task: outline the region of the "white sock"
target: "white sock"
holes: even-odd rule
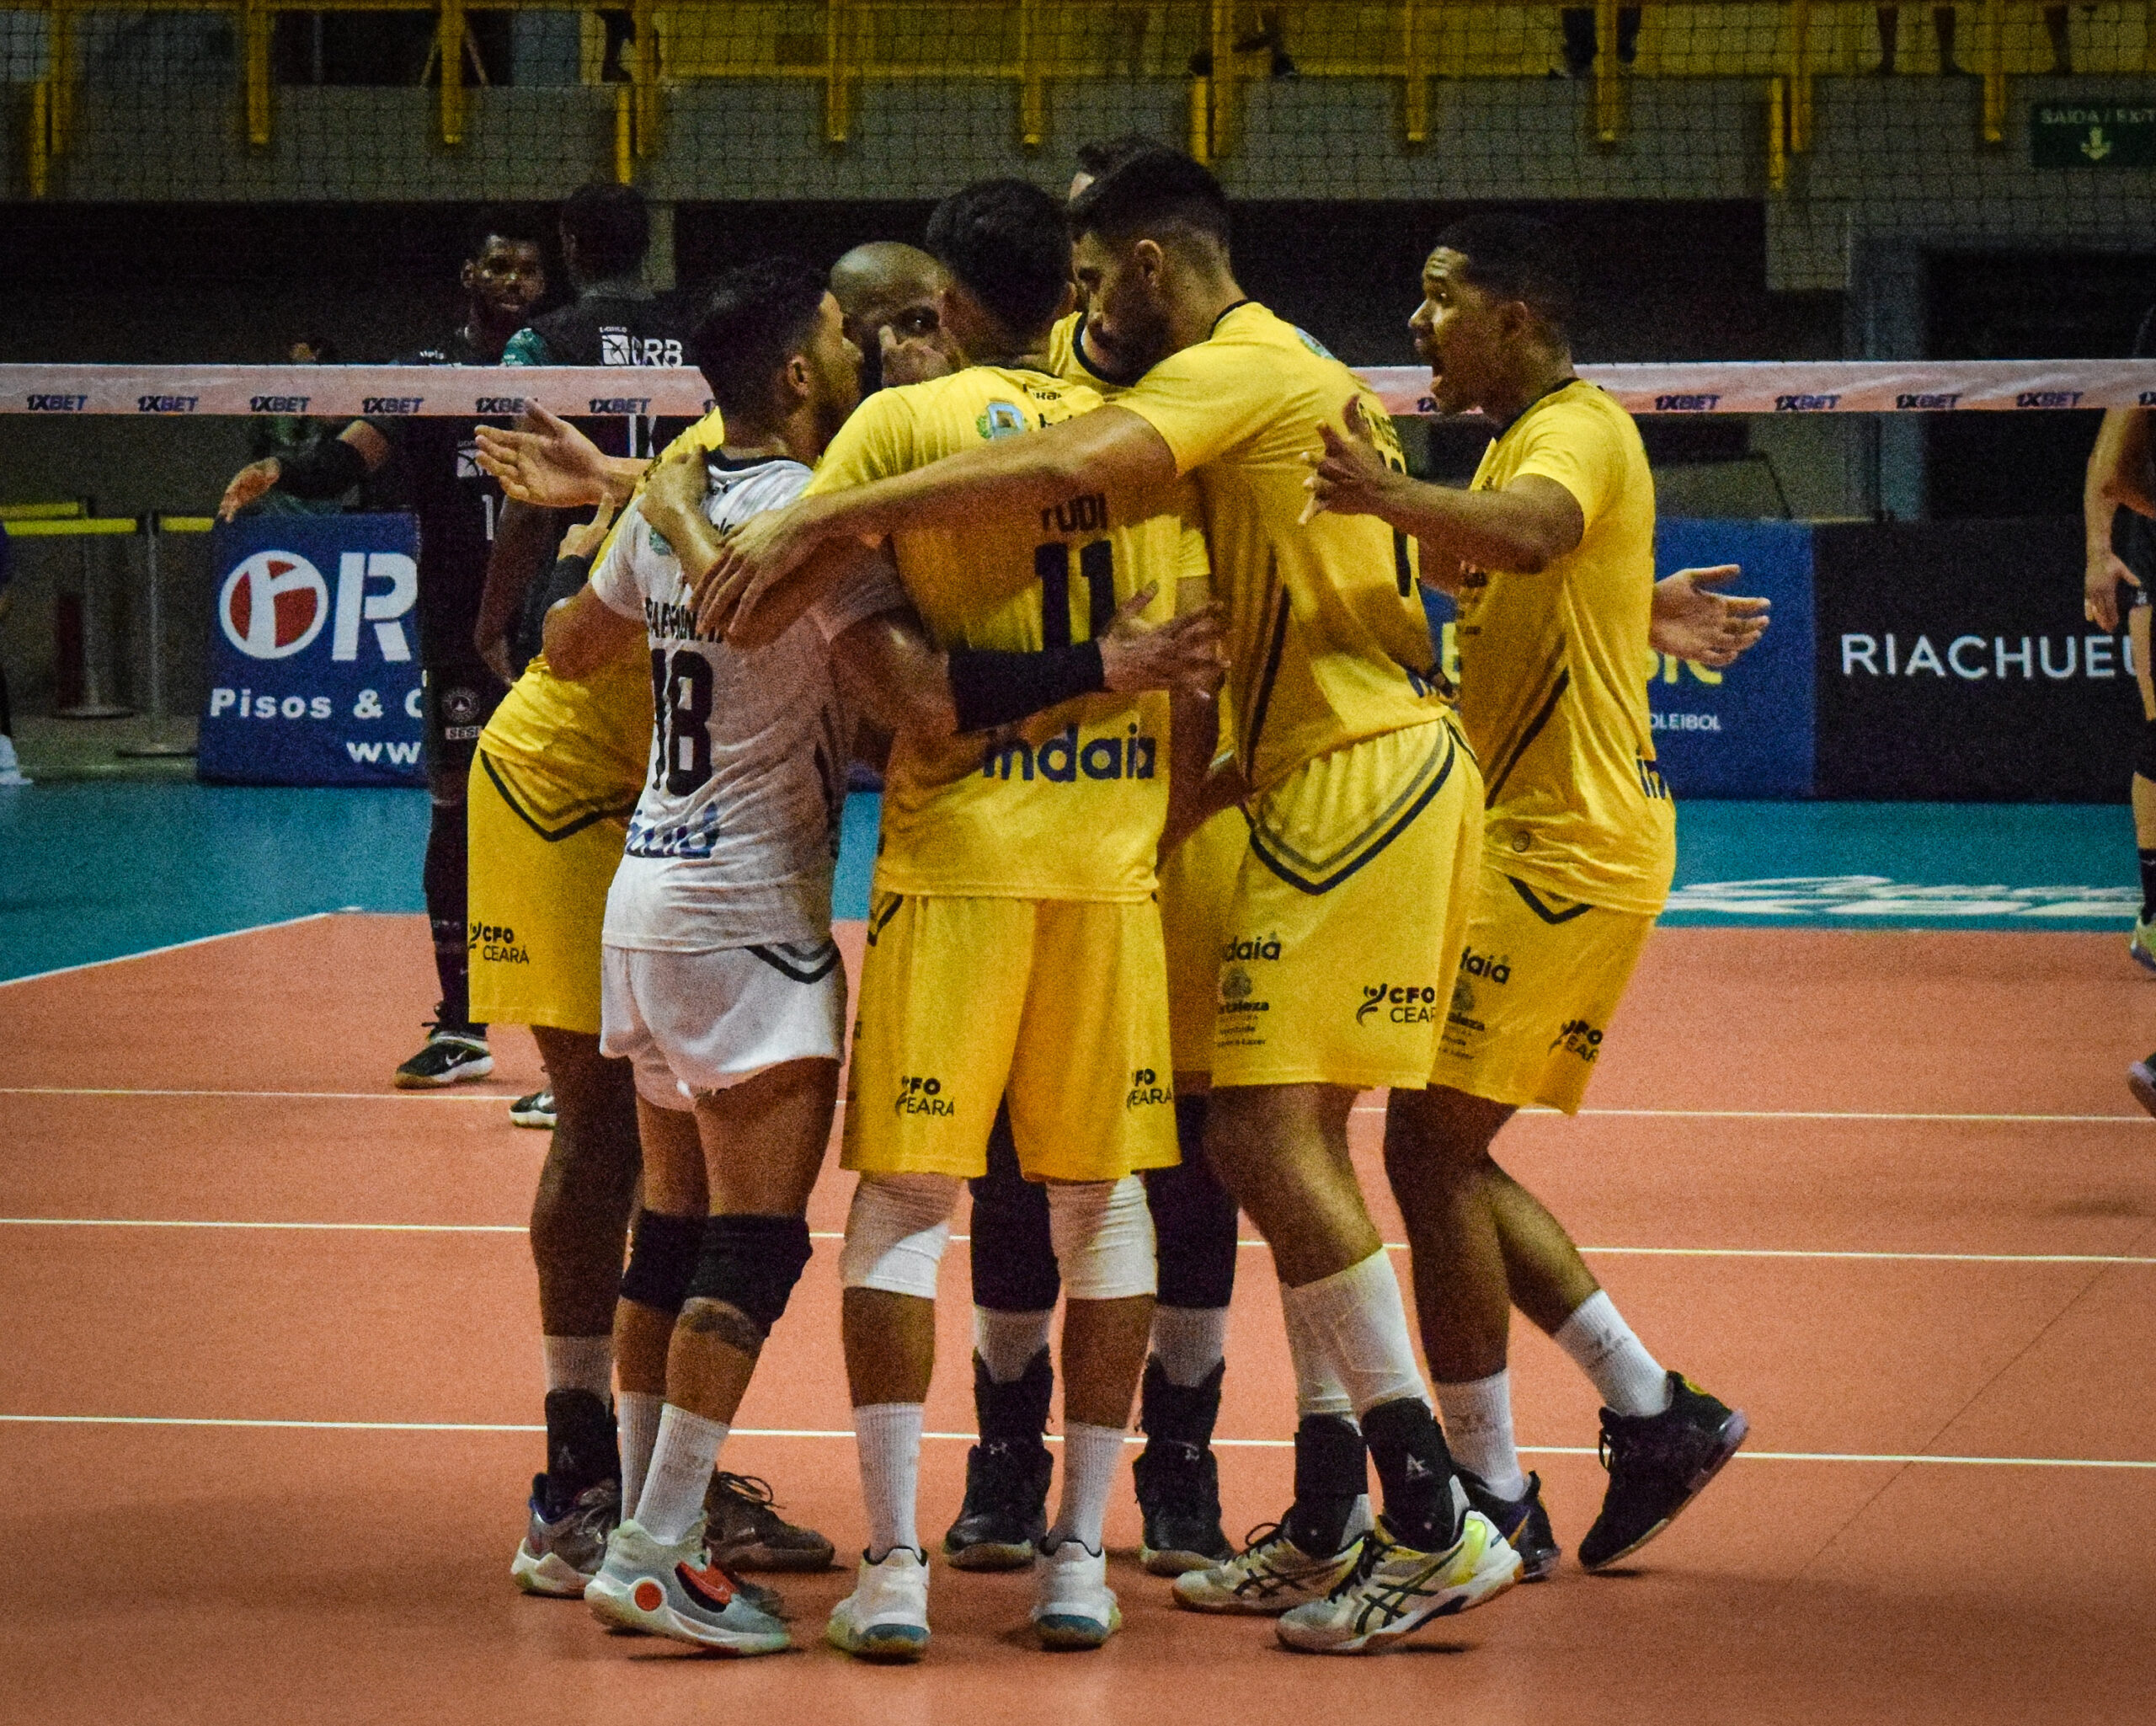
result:
[[[1358,1420],[1373,1407],[1406,1397],[1428,1400],[1410,1337],[1398,1283],[1386,1252],[1381,1248],[1364,1260],[1324,1279],[1283,1291],[1283,1312],[1299,1312],[1311,1341],[1335,1371]]]
[[[1310,1318],[1301,1305],[1289,1299],[1290,1290],[1283,1284],[1281,1290],[1283,1323],[1296,1380],[1298,1417],[1327,1416],[1353,1418],[1353,1405],[1331,1360],[1330,1352],[1312,1333]]]
[[[1150,1333],[1150,1350],[1160,1360],[1169,1382],[1187,1389],[1201,1384],[1224,1360],[1227,1312],[1226,1307],[1187,1308],[1161,1305],[1155,1307]]]
[[[1064,1472],[1059,1513],[1049,1538],[1051,1545],[1074,1539],[1095,1553],[1102,1551],[1105,1514],[1118,1469],[1123,1445],[1124,1431],[1066,1419],[1064,1433]]]
[[[898,1547],[921,1550],[915,1524],[919,1455],[924,1418],[923,1404],[887,1403],[857,1407],[853,1411],[864,1501],[871,1529],[867,1556],[874,1563]]]
[[[707,1419],[670,1403],[663,1406],[648,1469],[638,1499],[636,1520],[654,1540],[668,1545],[682,1541],[702,1515],[704,1501],[718,1456],[730,1429],[728,1424]]]
[[[1604,1291],[1598,1290],[1577,1308],[1554,1335],[1554,1340],[1593,1382],[1605,1406],[1618,1414],[1638,1417],[1660,1414],[1669,1407],[1670,1397],[1666,1371],[1641,1343]]]
[[[1527,1484],[1516,1451],[1508,1371],[1502,1371],[1470,1383],[1439,1384],[1434,1387],[1449,1449],[1460,1466],[1474,1474],[1498,1498],[1513,1501],[1525,1495]]]
[[[613,1387],[613,1341],[611,1333],[596,1336],[547,1336],[542,1338],[547,1391],[579,1390],[594,1393],[604,1404],[611,1397]]]
[[[1022,1377],[1030,1363],[1048,1344],[1053,1309],[1033,1312],[1004,1312],[974,1307],[975,1350],[983,1360],[993,1383],[1009,1384]]]
[[[664,1398],[654,1394],[624,1392],[617,1399],[619,1447],[622,1468],[622,1514],[625,1519],[633,1517],[649,1466],[660,1423]]]

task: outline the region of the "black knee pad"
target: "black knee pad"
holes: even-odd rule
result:
[[[1025,1179],[1017,1162],[1006,1109],[1000,1109],[989,1140],[986,1174],[969,1181],[973,1202],[969,1231],[969,1255],[975,1304],[991,1311],[1020,1312],[1043,1312],[1055,1306],[1061,1289],[1053,1246],[1046,1188]]]
[[[792,1292],[813,1253],[807,1223],[803,1217],[750,1214],[728,1214],[710,1217],[703,1226],[700,1255],[686,1290],[688,1299],[715,1301],[731,1307],[752,1323],[760,1343],[786,1310]]]
[[[1221,1307],[1229,1305],[1236,1270],[1239,1206],[1214,1176],[1203,1151],[1205,1098],[1177,1098],[1178,1136],[1185,1159],[1178,1168],[1146,1171],[1144,1178],[1155,1232],[1160,1304],[1187,1308]]]
[[[670,1315],[678,1315],[696,1273],[706,1221],[703,1216],[661,1213],[640,1210],[633,1226],[630,1258],[621,1284],[621,1297]]]
[[[2137,776],[2156,782],[2156,719],[2144,719],[2140,734],[2133,771]]]

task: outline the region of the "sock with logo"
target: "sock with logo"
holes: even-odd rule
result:
[[[664,1398],[655,1394],[623,1392],[616,1401],[619,1419],[622,1515],[626,1518],[632,1515],[648,1473],[661,1418]]]
[[[1666,1371],[1641,1343],[1605,1293],[1599,1290],[1579,1307],[1554,1334],[1554,1340],[1593,1382],[1605,1406],[1620,1416],[1649,1417],[1664,1413],[1671,1401]]]
[[[2156,922],[2156,849],[2137,849],[2137,854],[2143,900],[2139,916],[2142,922]]]
[[[1004,1312],[978,1306],[974,1308],[976,1355],[992,1385],[1009,1385],[1024,1377],[1035,1358],[1047,1349],[1054,1309],[1035,1312]]]
[[[1096,1554],[1102,1550],[1105,1515],[1121,1458],[1124,1436],[1123,1430],[1066,1419],[1064,1435],[1064,1476],[1058,1515],[1046,1542],[1051,1547],[1074,1539]]]
[[[1361,1418],[1364,1436],[1383,1488],[1385,1519],[1396,1539],[1417,1551],[1442,1552],[1454,1543],[1458,1518],[1453,1492],[1456,1471],[1444,1435],[1428,1403],[1415,1396],[1395,1398],[1366,1410]]]
[[[1434,1387],[1449,1449],[1460,1466],[1479,1480],[1496,1497],[1510,1501],[1522,1498],[1528,1489],[1516,1449],[1508,1371],[1502,1370],[1481,1380]]]
[[[649,1467],[638,1498],[636,1520],[654,1540],[668,1545],[683,1541],[703,1515],[704,1501],[718,1455],[729,1432],[729,1425],[670,1403],[663,1407]]]
[[[461,798],[454,803],[434,802],[423,863],[423,894],[430,924],[440,997],[438,1021],[444,1030],[483,1036],[484,1027],[471,1024],[468,986],[468,839],[466,804]]]
[[[899,1547],[921,1551],[916,1526],[917,1472],[925,1408],[919,1403],[887,1403],[856,1407],[853,1412],[864,1502],[871,1529],[866,1558],[875,1563]]]

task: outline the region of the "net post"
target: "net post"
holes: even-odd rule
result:
[[[437,46],[440,71],[440,120],[441,140],[446,146],[459,146],[464,142],[467,101],[463,79],[463,63],[466,19],[463,0],[440,0],[437,27]]]
[[[79,557],[83,585],[81,607],[82,698],[75,706],[58,710],[55,717],[75,719],[99,719],[129,716],[134,710],[114,700],[110,692],[113,669],[109,596],[92,561],[90,541],[107,535],[93,528],[79,535]]]
[[[1201,77],[1189,79],[1187,101],[1188,152],[1198,163],[1210,167],[1213,161],[1210,135],[1211,79]]]
[[[1812,141],[1813,90],[1811,53],[1812,16],[1810,0],[1791,0],[1790,14],[1791,45],[1787,95],[1786,144],[1790,155],[1808,154]]]
[[[271,140],[271,49],[274,15],[265,0],[243,0],[243,22],[245,108],[248,142],[254,147],[266,147]]]
[[[26,168],[29,190],[32,199],[41,200],[49,195],[51,174],[50,124],[51,94],[49,77],[35,81],[32,86],[29,141],[26,153]]]
[[[826,142],[835,146],[846,144],[851,134],[852,22],[850,0],[826,0],[826,55],[825,124]]]
[[[195,745],[167,739],[163,735],[169,719],[163,653],[164,633],[159,537],[163,528],[163,518],[154,511],[140,518],[140,527],[145,548],[147,650],[144,655],[146,685],[146,712],[150,734],[141,742],[116,746],[115,754],[127,758],[189,757],[197,752]]]
[[[1019,13],[1021,91],[1020,102],[1020,132],[1022,147],[1028,150],[1039,148],[1045,142],[1048,126],[1045,65],[1040,35],[1042,26],[1042,0],[1021,0]]]
[[[1593,66],[1594,126],[1597,142],[1612,146],[1620,141],[1622,115],[1622,96],[1617,47],[1620,24],[1620,0],[1597,0],[1595,10],[1596,56]]]
[[[1788,155],[1786,145],[1786,79],[1779,76],[1769,79],[1766,147],[1766,179],[1769,192],[1779,193],[1786,190],[1788,174]]]
[[[628,87],[616,83],[614,87],[614,170],[616,181],[623,184],[632,184],[634,178],[632,104]]]
[[[1983,141],[1988,144],[2001,144],[2005,138],[2008,99],[2004,51],[2005,13],[2004,0],[1985,0],[1983,13],[1986,36],[1983,60],[1982,132]]]
[[[49,0],[46,139],[48,163],[65,152],[72,124],[77,75],[74,22],[64,0]]]
[[[1402,16],[1402,56],[1406,84],[1403,113],[1406,142],[1412,147],[1428,143],[1431,122],[1430,80],[1423,45],[1424,23],[1422,0],[1404,0]]]
[[[1209,159],[1219,158],[1229,148],[1235,99],[1235,0],[1209,0],[1210,75],[1208,123]]]

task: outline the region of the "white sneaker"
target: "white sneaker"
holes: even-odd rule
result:
[[[834,1607],[826,1628],[826,1641],[841,1651],[862,1659],[912,1662],[925,1654],[930,1634],[926,1610],[929,1574],[925,1553],[899,1547],[873,1564],[864,1554],[859,1568],[856,1590]]]
[[[1030,1616],[1043,1648],[1054,1649],[1088,1649],[1099,1648],[1122,1627],[1122,1619],[1116,1595],[1107,1584],[1105,1552],[1091,1550],[1076,1540],[1067,1538],[1051,1547],[1043,1541],[1034,1564],[1036,1600]]]
[[[1345,1527],[1341,1551],[1327,1557],[1305,1553],[1278,1524],[1253,1530],[1244,1551],[1221,1564],[1177,1576],[1172,1589],[1177,1604],[1192,1610],[1224,1613],[1277,1616],[1326,1596],[1353,1572],[1362,1537],[1374,1525],[1367,1496],[1358,1496]]]
[[[29,786],[34,783],[21,772],[12,738],[0,733],[0,786]]]
[[[2145,970],[2156,970],[2156,922],[2143,922],[2137,918],[2129,938],[2128,950],[2129,957]]]
[[[1419,1552],[1394,1542],[1383,1522],[1364,1538],[1354,1573],[1324,1600],[1299,1606],[1279,1620],[1279,1641],[1294,1649],[1333,1654],[1362,1653],[1390,1646],[1438,1618],[1453,1616],[1494,1599],[1519,1580],[1521,1558],[1482,1513],[1470,1510],[1461,1520],[1460,1537],[1444,1552]]]
[[[584,1599],[595,1617],[611,1628],[646,1632],[736,1656],[777,1653],[792,1646],[785,1624],[750,1603],[731,1578],[708,1559],[701,1520],[681,1542],[670,1545],[658,1542],[632,1519],[620,1523],[608,1538],[603,1562],[584,1590]]]

